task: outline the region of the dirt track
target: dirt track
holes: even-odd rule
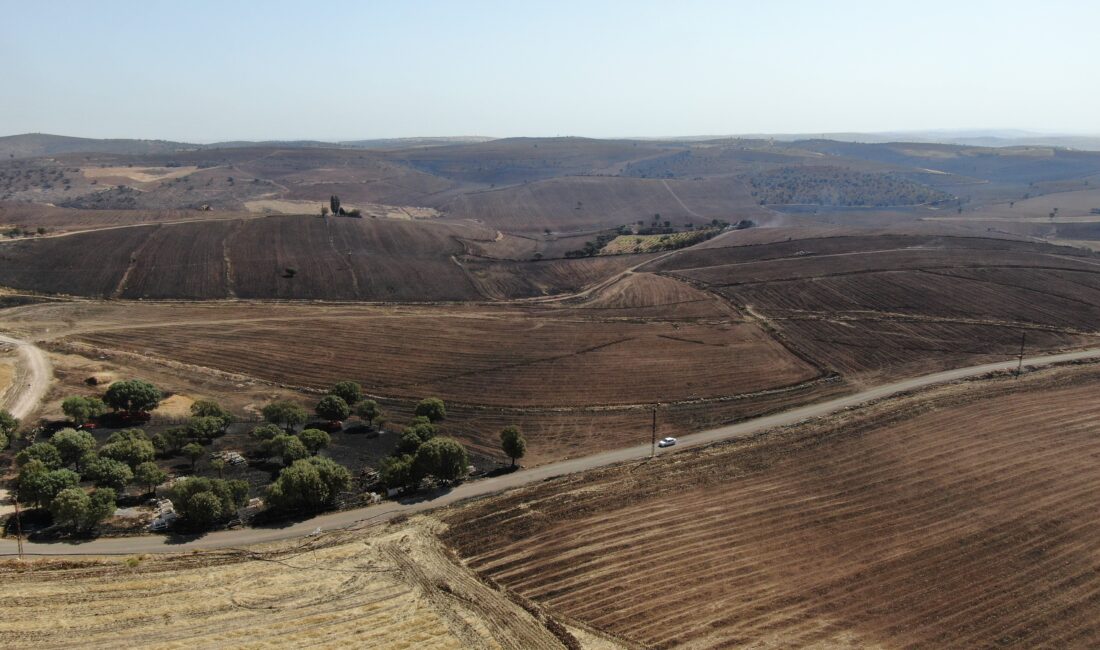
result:
[[[10,413],[17,418],[23,419],[34,410],[47,391],[52,374],[49,360],[43,351],[31,344],[12,337],[0,335],[0,341],[15,346],[21,361],[13,387],[13,393],[5,406]]]
[[[282,540],[307,535],[316,530],[329,530],[384,521],[399,515],[407,515],[568,474],[586,471],[648,456],[651,450],[650,445],[644,444],[547,465],[494,478],[466,483],[438,496],[420,496],[397,503],[386,503],[359,509],[331,513],[281,527],[220,531],[194,539],[151,536],[101,539],[77,544],[25,543],[25,553],[31,555],[99,555],[176,552],[180,551],[234,547]],[[1005,361],[940,372],[882,385],[847,396],[683,437],[677,447],[663,453],[674,453],[679,449],[719,441],[746,437],[771,428],[794,424],[868,402],[942,383],[982,376],[989,373],[1014,369],[1017,361]],[[1037,366],[1100,358],[1100,347],[1069,353],[1023,359],[1027,366]],[[0,555],[15,555],[15,540],[0,540]]]

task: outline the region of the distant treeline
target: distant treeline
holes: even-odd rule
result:
[[[950,200],[951,196],[939,190],[887,173],[865,173],[832,166],[793,166],[779,168],[754,174],[746,178],[752,189],[752,195],[761,204],[808,204],[828,206],[870,206],[879,207],[922,204]]]

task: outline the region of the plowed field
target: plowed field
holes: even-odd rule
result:
[[[408,398],[436,395],[448,401],[503,406],[568,406],[644,403],[735,395],[799,383],[817,376],[816,369],[793,356],[753,323],[730,321],[715,323],[684,323],[560,318],[544,311],[512,309],[378,311],[364,308],[354,317],[237,322],[130,328],[80,334],[74,339],[101,348],[130,351],[293,385],[322,389],[344,378],[356,379],[372,394]]]
[[[1094,496],[1100,487],[1099,370],[1089,367],[1046,371],[1020,379],[952,386],[739,443],[668,455],[656,462],[633,464],[563,479],[459,507],[449,516],[450,539],[475,569],[558,612],[631,640],[658,647],[992,647],[1094,647],[1100,643],[1100,515]]]

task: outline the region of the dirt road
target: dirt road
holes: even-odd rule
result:
[[[14,346],[20,359],[11,395],[4,406],[14,417],[22,419],[31,414],[47,391],[52,374],[51,366],[46,355],[42,350],[27,342],[0,334],[0,342]]]
[[[564,475],[649,457],[651,448],[647,431],[639,431],[639,439],[645,440],[644,444],[546,465],[494,478],[466,483],[442,494],[424,495],[398,502],[389,502],[364,508],[326,514],[304,521],[277,527],[219,531],[196,538],[177,538],[154,536],[101,539],[79,543],[24,543],[27,555],[102,555],[175,552],[244,546],[308,535],[317,530],[329,530],[383,521],[399,515],[408,515],[471,498],[482,496]],[[882,385],[847,396],[681,437],[678,445],[657,453],[673,453],[686,447],[749,436],[774,427],[796,424],[807,419],[822,416],[864,403],[938,384],[1016,368],[1017,360],[1004,361],[939,372]],[[1040,366],[1079,360],[1100,359],[1100,347],[1074,352],[1023,359],[1026,366]],[[15,540],[0,540],[0,556],[16,554]]]

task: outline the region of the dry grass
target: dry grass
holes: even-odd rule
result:
[[[166,557],[119,558],[87,563],[42,561],[28,566],[10,563],[0,568],[0,601],[6,614],[0,622],[0,645],[8,648],[117,647],[204,648],[329,647],[441,648],[558,648],[560,642],[533,616],[456,563],[438,541],[432,521],[422,519],[360,533],[339,533],[252,549]]]

